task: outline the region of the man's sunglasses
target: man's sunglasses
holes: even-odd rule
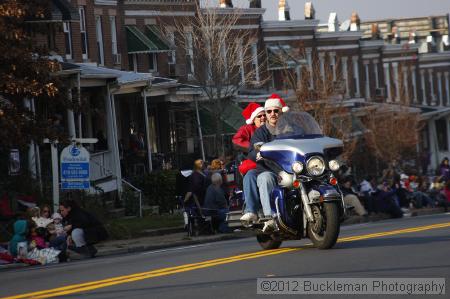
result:
[[[278,114],[280,110],[278,109],[274,109],[272,110],[266,110],[266,113],[270,115],[272,112],[276,114]]]

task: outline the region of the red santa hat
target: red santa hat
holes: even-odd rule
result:
[[[247,106],[242,112],[242,114],[245,119],[247,124],[252,124],[255,118],[259,113],[264,111],[264,108],[262,107],[258,104],[254,102],[252,102],[247,105]]]
[[[278,107],[282,109],[282,112],[288,112],[289,110],[289,108],[281,97],[277,94],[272,94],[266,101],[264,106],[265,108],[266,109],[272,107]]]

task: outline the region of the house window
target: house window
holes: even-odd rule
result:
[[[129,70],[131,70],[135,72],[137,72],[138,59],[136,54],[129,54],[128,57]]]
[[[448,149],[448,144],[447,127],[447,123],[445,119],[439,119],[435,121],[436,133],[438,146],[438,150],[441,151],[447,151]]]
[[[66,59],[72,59],[72,46],[71,27],[70,22],[63,22],[63,30],[65,38],[65,49]]]
[[[257,44],[255,43],[251,45],[252,53],[252,70],[254,71],[255,81],[257,84],[260,83],[259,69],[258,60],[258,53]]]
[[[191,32],[187,32],[186,39],[187,39],[186,44],[187,44],[186,55],[186,63],[187,73],[188,75],[192,75],[194,74],[194,70],[193,51],[193,39],[192,34]]]
[[[223,42],[221,45],[221,53],[224,72],[224,78],[227,79],[228,79],[228,69],[227,52],[226,46]]]
[[[176,51],[174,50],[170,52],[169,51],[168,58],[168,63],[171,64],[176,64]],[[169,42],[172,48],[175,49],[176,45],[175,44],[175,34],[172,30],[168,35]]]
[[[110,16],[109,18],[110,22],[111,36],[111,48],[113,56],[116,55],[117,55],[118,51],[117,40],[116,21],[116,20],[115,16]]]
[[[50,24],[48,24],[47,27],[47,32],[48,32],[47,36],[47,40],[48,48],[51,50],[56,50],[56,46],[55,35],[56,35],[55,31],[55,27]]]
[[[238,42],[239,52],[238,50],[239,58],[239,66],[240,70],[241,84],[244,85],[245,83],[245,76],[244,59],[243,46],[242,39],[239,39]]]
[[[82,57],[85,61],[86,60],[88,59],[88,42],[86,28],[85,12],[84,7],[79,7],[80,23],[81,42],[82,52]]]
[[[157,53],[149,53],[149,72],[157,72]]]
[[[98,58],[98,62],[100,65],[104,65],[104,55],[103,42],[102,25],[102,21],[101,16],[97,16],[95,17],[96,21],[96,30],[97,44]]]

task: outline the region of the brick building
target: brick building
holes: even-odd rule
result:
[[[135,173],[141,168],[157,168],[169,162],[175,167],[185,166],[204,151],[206,156],[214,156],[210,149],[215,140],[213,134],[208,135],[210,117],[207,105],[202,105],[197,113],[197,101],[204,102],[205,98],[200,89],[192,85],[192,76],[196,71],[192,64],[197,49],[176,45],[175,26],[178,21],[195,17],[198,12],[195,0],[52,0],[55,19],[59,15],[67,15],[49,24],[48,36],[36,36],[36,42],[46,44],[62,61],[79,67],[72,76],[73,87],[81,89],[81,96],[89,100],[92,111],[78,116],[77,127],[69,112],[66,120],[78,136],[94,137],[98,131],[107,132],[110,156],[102,154],[102,161],[107,160],[116,175],[121,172],[120,165],[121,154],[117,142],[127,149],[135,133],[143,133],[146,138],[145,150],[150,149],[138,166],[126,170]],[[334,81],[343,82],[343,98],[351,103],[377,104],[381,102],[395,105],[407,101],[411,107],[419,109],[427,123],[421,135],[420,151],[429,151],[432,155],[432,168],[436,167],[440,159],[450,154],[450,80],[449,15],[418,18],[383,20],[364,22],[355,14],[348,20],[340,23],[335,13],[331,13],[328,23],[322,23],[314,17],[313,5],[307,4],[304,20],[291,20],[287,1],[279,1],[279,21],[265,21],[260,1],[249,1],[249,8],[241,9],[233,8],[231,1],[221,1],[217,11],[224,16],[238,12],[240,17],[233,30],[251,31],[254,42],[251,49],[252,61],[244,70],[256,69],[255,84],[243,84],[223,113],[223,120],[229,137],[243,122],[238,114],[247,101],[263,101],[270,93],[277,92],[283,95],[292,107],[296,106],[295,94],[285,82],[283,75],[287,68],[299,79],[307,77],[309,88],[314,89],[329,76]],[[133,78],[129,81],[120,79],[130,79],[130,72],[147,73]],[[273,57],[286,57],[282,64],[276,62]],[[100,117],[98,111],[104,111],[105,118]],[[203,8],[199,13],[206,13],[208,8]]]

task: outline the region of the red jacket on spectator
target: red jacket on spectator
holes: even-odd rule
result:
[[[239,129],[232,139],[233,144],[240,148],[242,151],[247,152],[250,145],[250,141],[251,137],[255,131],[257,127],[253,124],[249,124],[251,125],[244,125],[241,127]]]

